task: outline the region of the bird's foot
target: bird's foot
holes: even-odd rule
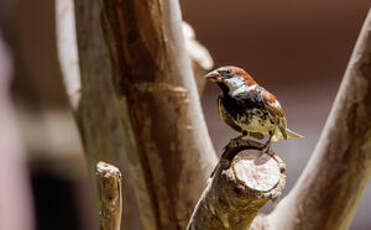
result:
[[[264,148],[263,147],[263,152],[268,154],[272,154],[273,152],[271,146],[270,145],[268,146]]]
[[[274,153],[271,147],[271,143],[267,144],[266,143],[263,147],[261,152],[264,154],[269,154],[267,155],[273,156],[274,154]]]
[[[271,148],[271,142],[274,132],[275,131],[270,131],[269,133],[269,137],[267,141],[264,145],[262,151],[262,152],[267,154],[272,155],[274,154]]]

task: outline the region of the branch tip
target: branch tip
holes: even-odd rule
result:
[[[121,173],[119,169],[115,166],[105,162],[101,161],[97,163],[96,170],[97,182],[100,201],[100,209],[99,213],[100,217],[100,226],[101,230],[119,230],[121,225],[122,203],[122,186]]]

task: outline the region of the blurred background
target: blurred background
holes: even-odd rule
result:
[[[3,159],[0,163],[0,219],[5,221],[0,226],[9,226],[3,230],[31,229],[43,230],[52,229],[61,229],[91,230],[97,227],[82,148],[64,92],[60,68],[57,60],[55,27],[54,0],[0,0],[0,95],[4,95],[0,100],[0,146],[7,146],[0,150]],[[305,139],[276,143],[274,148],[287,164],[288,182],[286,188],[286,193],[291,189],[309,158],[319,138],[359,32],[370,5],[369,0],[350,1],[346,0],[306,1],[279,0],[275,1],[258,0],[242,1],[188,0],[181,2],[184,20],[193,26],[198,40],[208,48],[217,66],[233,64],[245,68],[262,85],[277,96],[284,108],[290,128],[304,135]],[[208,83],[201,100],[211,137],[218,154],[230,138],[237,135],[218,118],[216,103],[218,88]],[[371,186],[367,186],[352,224],[351,230],[371,230],[370,208],[371,204]],[[5,87],[10,83],[6,76],[12,76],[11,90],[8,94]],[[18,214],[23,216],[22,220],[17,219]],[[6,100],[10,95],[12,103]]]

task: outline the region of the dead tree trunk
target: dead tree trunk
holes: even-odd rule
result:
[[[133,183],[144,229],[185,229],[187,221],[194,206],[216,161],[202,115],[196,85],[192,75],[191,66],[184,44],[178,1],[164,0],[160,1],[146,0],[132,1],[75,0],[78,52],[80,73],[69,68],[69,53],[61,53],[61,60],[64,65],[66,84],[88,158],[90,173],[94,173],[96,162],[103,160],[117,166]],[[353,216],[355,208],[370,175],[371,150],[370,138],[371,92],[370,88],[371,16],[369,16],[361,34],[324,132],[313,156],[297,185],[270,215],[256,217],[250,229],[347,229]],[[264,203],[280,194],[284,184],[280,163],[270,156],[264,163],[271,164],[267,181],[263,179],[256,180],[252,175],[260,175],[259,166],[260,157],[253,155],[239,155],[232,159],[230,167],[219,169],[202,196],[189,225],[189,229],[215,229],[212,220],[219,222],[218,229],[243,229],[248,227]],[[248,167],[256,169],[254,174],[245,173]],[[239,209],[245,215],[229,215]],[[64,31],[58,31],[61,38]],[[265,184],[265,189],[257,191]]]
[[[125,175],[129,174],[134,187],[144,229],[184,229],[193,208],[206,183],[207,178],[216,162],[216,157],[205,125],[195,82],[193,78],[191,65],[185,47],[181,25],[182,21],[178,2],[169,0],[157,1],[150,0],[124,1],[75,0],[75,9],[79,64],[81,80],[77,71],[70,73],[73,66],[68,50],[61,51],[61,61],[64,68],[67,90],[70,96],[75,115],[81,134],[88,160],[90,173],[94,174],[96,163],[101,160],[117,165]],[[59,31],[60,40],[63,44],[63,31]]]

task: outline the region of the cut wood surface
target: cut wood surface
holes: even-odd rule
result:
[[[227,229],[240,230],[247,229],[261,209],[268,201],[278,198],[281,194],[285,186],[286,177],[284,176],[285,166],[280,158],[273,154],[264,153],[259,150],[245,150],[248,149],[255,149],[257,145],[250,145],[250,141],[240,140],[232,140],[226,147],[223,155],[227,157],[220,161],[231,161],[227,164],[223,164],[218,168],[213,177],[209,179],[207,188],[204,191],[195,209],[187,229],[190,230]],[[234,158],[229,158],[231,152]]]

